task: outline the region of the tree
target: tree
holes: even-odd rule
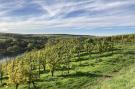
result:
[[[95,44],[94,45],[94,40],[93,39],[89,39],[89,38],[85,40],[84,44],[84,48],[89,55],[90,57],[91,55],[91,53],[94,48]]]
[[[34,55],[34,51],[29,53],[28,52],[25,56],[25,60],[26,62],[25,68],[28,68],[25,70],[25,74],[27,78],[28,84],[28,89],[32,88],[31,87],[31,83],[32,83],[34,88],[36,89],[35,80],[37,80],[37,76],[38,74],[35,68],[35,67],[37,63],[36,59],[35,61],[35,56],[32,55]]]
[[[48,65],[52,76],[54,76],[54,72],[56,69],[58,65],[59,67],[59,64],[61,60],[61,54],[60,53],[61,47],[60,47],[57,45],[53,46],[51,46],[47,47],[46,52],[47,59],[47,63]]]
[[[24,67],[22,61],[21,61],[17,59],[16,60],[12,60],[10,64],[8,66],[8,78],[9,76],[8,80],[9,84],[15,84],[16,85],[16,89],[18,89],[19,84],[24,83],[26,80],[25,72],[24,71]]]
[[[40,62],[39,60],[40,63],[38,64],[41,64],[44,70],[45,73],[46,69],[46,63],[47,65],[46,60],[46,54],[45,50],[47,49],[43,48],[45,49],[40,50],[39,54],[39,58]]]
[[[80,60],[81,53],[84,48],[83,47],[83,42],[79,40],[81,39],[78,38],[76,39],[74,39],[73,46],[74,53],[77,53],[78,60]]]
[[[68,75],[69,74],[70,66],[71,59],[73,56],[74,49],[73,51],[72,46],[73,48],[72,40],[70,39],[66,39],[62,41],[60,41],[59,45],[63,46],[62,47],[61,53],[62,57],[61,56],[62,59],[61,64],[63,68],[62,67],[63,71],[65,67],[67,70]]]

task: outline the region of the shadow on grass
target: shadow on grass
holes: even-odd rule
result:
[[[60,75],[60,77],[70,78],[83,77],[108,77],[106,78],[111,77],[113,76],[99,74],[94,73],[82,72],[77,72],[73,74],[64,75]]]
[[[111,56],[116,53],[116,54],[120,52],[118,51],[121,51],[121,49],[114,49],[112,50],[104,51],[100,53],[101,52],[93,52],[90,54],[96,54],[96,56],[91,56],[91,58],[95,58],[104,57]]]
[[[41,78],[35,81],[36,82],[49,82],[58,80],[58,76],[53,76],[53,77],[49,75],[44,78]]]
[[[43,70],[39,72],[41,73],[39,74],[45,74],[51,72],[48,70],[43,71],[45,70]]]
[[[75,62],[84,61],[90,59],[88,58],[78,58],[80,59],[76,59]]]
[[[104,57],[108,57],[113,55],[115,53],[107,53],[109,54],[105,54],[98,56],[99,58]]]
[[[80,56],[86,56],[90,54],[87,53],[81,53]]]
[[[129,54],[134,55],[135,53],[135,51],[128,51],[123,53],[125,54],[123,55],[128,55]]]
[[[123,52],[118,49],[119,50],[112,51],[114,52],[110,51],[105,51],[110,53],[103,54],[105,53],[99,54],[97,54],[99,55],[92,58],[96,58],[107,57],[112,56],[116,54],[123,54]]]

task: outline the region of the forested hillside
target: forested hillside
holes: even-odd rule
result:
[[[73,35],[61,34],[63,35],[59,34],[28,34],[26,35],[22,34],[18,34],[4,33],[0,33],[0,58],[6,56],[15,56],[21,54],[25,52],[30,51],[34,49],[40,49],[44,47],[48,40],[48,39],[57,38],[62,38],[60,37],[65,38],[84,37],[92,37],[92,38],[95,36],[91,36],[85,35],[87,36],[79,35]]]
[[[135,77],[133,74],[134,69],[128,70],[127,69],[132,67],[135,63],[135,34],[129,35],[124,35],[105,37],[82,36],[70,36],[66,37],[60,36],[38,36],[31,36],[27,38],[26,34],[19,38],[12,36],[6,36],[6,40],[1,40],[1,44],[6,44],[14,42],[19,44],[15,44],[21,48],[18,48],[19,51],[26,47],[21,46],[24,42],[28,42],[26,48],[21,56],[14,57],[10,60],[6,61],[1,61],[0,66],[0,75],[1,85],[0,89],[131,89],[135,86],[132,84],[128,84],[128,81],[134,83],[133,80],[128,80],[128,74],[132,74],[132,78]],[[34,45],[30,50],[28,44],[32,44],[31,41],[41,42],[39,43],[35,43]],[[9,45],[9,47],[13,47],[15,45]],[[20,52],[14,51],[15,54]],[[10,38],[11,42],[7,42]],[[2,51],[3,46],[0,46]],[[122,73],[122,77],[120,77]],[[130,71],[131,73],[127,72]],[[15,39],[20,39],[18,40]],[[116,79],[121,79],[119,80]]]
[[[1,32],[0,37],[0,57],[9,56],[15,56],[19,54],[21,54],[27,51],[31,51],[33,49],[39,49],[43,48],[48,39],[47,37],[43,36],[42,37],[40,36],[29,35],[13,34],[4,34],[4,33],[2,34]]]

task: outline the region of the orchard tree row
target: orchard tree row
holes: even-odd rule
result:
[[[80,59],[81,55],[81,53],[87,53],[91,58],[91,54],[94,52],[100,53],[101,54],[106,51],[113,51],[114,46],[112,42],[107,40],[106,38],[104,39],[98,39],[92,38],[94,39],[88,38],[60,38],[58,39],[50,39],[43,49],[39,50],[36,50],[36,49],[30,52],[27,52],[21,56],[15,58],[11,60],[4,62],[3,61],[0,65],[0,74],[1,84],[3,84],[3,80],[5,76],[9,79],[6,82],[7,85],[13,84],[17,87],[15,88],[18,89],[18,86],[21,84],[28,84],[28,89],[30,89],[32,84],[35,89],[36,89],[37,85],[36,87],[35,81],[39,80],[40,78],[41,72],[44,73],[46,73],[46,71],[50,71],[50,74],[52,77],[55,76],[55,71],[60,70],[63,72],[64,71],[66,71],[66,75],[70,74],[70,70],[72,67],[71,61],[72,62],[74,57],[77,57],[77,59]]]

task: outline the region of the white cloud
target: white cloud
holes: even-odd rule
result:
[[[135,1],[133,0],[116,0],[112,1],[110,0],[110,2],[107,0],[87,0],[75,2],[71,1],[64,0],[60,2],[61,1],[57,1],[54,3],[48,4],[47,2],[42,0],[43,1],[34,0],[31,2],[28,3],[32,3],[38,5],[44,13],[40,16],[35,17],[31,16],[23,17],[19,17],[16,15],[15,17],[11,16],[10,17],[10,12],[11,12],[20,8],[25,7],[26,4],[29,4],[24,0],[20,0],[20,2],[12,2],[1,4],[0,5],[0,21],[1,19],[0,26],[1,30],[0,31],[8,31],[12,32],[12,30],[15,30],[19,32],[19,30],[24,30],[29,29],[27,30],[36,29],[44,29],[46,30],[50,28],[64,28],[62,27],[69,28],[90,28],[90,29],[99,27],[103,27],[122,26],[130,26],[134,27],[135,25],[135,12],[131,9],[133,8],[126,7],[124,6],[128,6],[135,5]],[[82,10],[87,12],[77,17],[73,16],[74,17],[64,18],[68,14],[75,11],[77,11]],[[2,8],[4,7],[5,9]]]
[[[107,2],[97,1],[95,4],[95,8],[94,6],[93,10],[100,10],[111,9],[116,8],[117,9],[124,8],[124,6],[128,5],[132,5],[133,4],[134,6],[135,2],[134,0],[116,0],[118,1]]]
[[[0,31],[1,32],[7,32],[9,30],[5,28],[1,28]]]

